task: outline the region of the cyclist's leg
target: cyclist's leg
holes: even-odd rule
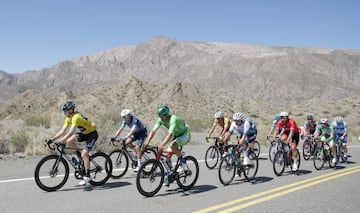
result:
[[[84,165],[86,173],[85,175],[88,177],[90,176],[89,174],[90,164],[89,157],[89,153],[93,148],[95,143],[98,138],[98,134],[97,131],[95,131],[91,133],[86,135],[80,133],[76,134],[78,142],[86,141],[85,147],[83,149],[81,155],[84,162]]]
[[[335,146],[336,142],[333,140],[332,140],[328,142],[332,153],[333,159],[332,160],[335,164],[336,160],[336,149],[335,151],[336,147]]]
[[[297,159],[298,155],[297,157],[298,154],[296,150],[297,147],[299,142],[299,133],[294,133],[292,140],[291,146],[292,154],[293,159]]]
[[[172,143],[170,149],[171,147],[172,152],[179,158],[181,163],[184,168],[186,164],[186,160],[184,159],[180,150],[180,148],[187,144],[190,141],[191,137],[190,131],[191,130],[187,129],[184,134],[176,138],[175,139]]]

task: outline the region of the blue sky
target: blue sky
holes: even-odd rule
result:
[[[136,45],[151,39],[158,35],[165,35],[181,41],[211,41],[276,46],[313,46],[334,49],[355,49],[360,50],[360,1],[354,0],[223,0],[132,0],[125,1],[119,0],[56,0],[2,0],[0,10],[0,70],[10,73],[19,73],[29,70],[39,70],[43,68],[50,67],[61,61],[91,54],[108,49],[128,45]]]

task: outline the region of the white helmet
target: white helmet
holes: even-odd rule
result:
[[[286,111],[280,113],[280,117],[288,117],[289,116],[288,112],[284,112]]]
[[[342,123],[343,122],[343,118],[341,116],[337,116],[335,119],[336,123]]]
[[[224,117],[223,116],[223,112],[219,111],[214,114],[215,119],[220,118]]]
[[[326,137],[324,136],[322,136],[321,139],[322,142],[325,142],[326,141]]]
[[[240,113],[235,113],[233,116],[233,120],[236,121],[245,119],[244,118],[244,116]]]
[[[125,117],[131,115],[131,110],[129,109],[125,109],[121,111],[121,117]]]

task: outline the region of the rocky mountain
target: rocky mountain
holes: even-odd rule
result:
[[[29,89],[48,95],[53,95],[59,92],[79,89],[82,90],[89,87],[95,88],[99,85],[104,85],[111,82],[127,80],[134,77],[142,81],[168,83],[184,82],[198,87],[215,95],[226,96],[232,94],[242,98],[256,98],[277,103],[280,97],[286,97],[287,101],[280,104],[312,98],[338,98],[357,95],[360,91],[360,51],[352,50],[333,50],[311,47],[280,47],[245,45],[234,43],[199,42],[179,41],[175,39],[162,36],[159,36],[136,46],[126,46],[108,50],[95,54],[61,62],[49,68],[17,74],[0,73],[1,103],[6,100]]]
[[[0,153],[5,150],[14,134],[22,133],[21,138],[27,136],[34,144],[38,138],[49,137],[39,132],[53,132],[61,126],[63,118],[58,109],[65,100],[76,100],[80,111],[84,112],[98,124],[100,135],[105,136],[111,135],[120,119],[119,111],[124,108],[130,108],[150,126],[154,120],[156,107],[161,104],[168,104],[174,112],[187,119],[194,131],[203,131],[211,125],[213,113],[218,110],[223,110],[229,117],[237,110],[256,120],[263,141],[274,114],[281,111],[289,111],[302,126],[306,114],[311,113],[317,118],[324,117],[331,119],[337,115],[343,115],[351,128],[351,135],[357,139],[360,130],[358,118],[360,114],[360,50],[335,50],[313,47],[282,47],[260,46],[231,43],[181,41],[163,36],[158,36],[150,40],[135,46],[125,46],[111,49],[95,54],[60,62],[52,67],[36,71],[29,71],[19,74],[9,74],[0,70],[0,134],[5,135],[0,141]],[[35,131],[32,126],[39,126]],[[51,120],[50,124],[43,120]],[[31,152],[36,152],[32,147]]]

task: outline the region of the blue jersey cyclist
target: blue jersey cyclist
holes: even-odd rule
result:
[[[248,165],[252,163],[251,162],[248,156],[247,145],[247,140],[248,134],[250,127],[250,123],[246,120],[245,120],[243,115],[240,113],[235,113],[233,116],[233,121],[230,126],[229,131],[225,134],[224,139],[225,140],[229,140],[230,136],[236,131],[239,135],[239,138],[238,143],[242,145],[244,152],[244,165]]]
[[[342,143],[343,148],[344,152],[344,157],[346,160],[347,156],[347,138],[348,130],[347,125],[342,116],[337,116],[332,124],[333,130],[334,128],[335,138],[339,138]],[[339,145],[341,145],[340,143]]]
[[[274,119],[272,123],[271,127],[267,135],[267,139],[271,138],[273,134],[274,130],[276,130],[276,126],[278,122],[280,119],[280,114],[275,114]]]
[[[307,119],[304,124],[304,133],[305,137],[310,137],[308,136],[314,135],[317,128],[317,123],[314,118],[313,115],[310,114],[306,116]]]
[[[173,152],[179,159],[181,164],[181,165],[178,169],[177,173],[182,174],[186,169],[186,161],[181,152],[180,148],[187,144],[191,138],[190,128],[186,125],[185,120],[181,118],[174,114],[171,114],[168,106],[163,105],[158,108],[157,112],[159,117],[150,133],[148,138],[144,145],[146,147],[150,143],[160,126],[165,126],[168,130],[168,134],[158,146],[159,153],[162,153],[164,149],[168,149],[168,153],[167,157],[169,162]],[[167,178],[164,183],[165,186],[170,186]]]
[[[137,154],[136,155],[138,160],[137,166],[134,170],[134,173],[138,171],[141,165],[141,156],[142,158],[141,152],[141,148],[147,136],[147,130],[145,125],[140,119],[133,115],[130,109],[125,109],[121,111],[121,116],[123,119],[120,126],[117,131],[111,139],[111,141],[115,141],[116,137],[118,137],[125,127],[127,126],[131,129],[130,130],[126,135],[126,136],[122,138],[122,142],[123,141],[130,146],[129,147],[133,149],[133,152]],[[138,141],[136,146],[134,147],[132,143],[133,142],[137,140]]]

